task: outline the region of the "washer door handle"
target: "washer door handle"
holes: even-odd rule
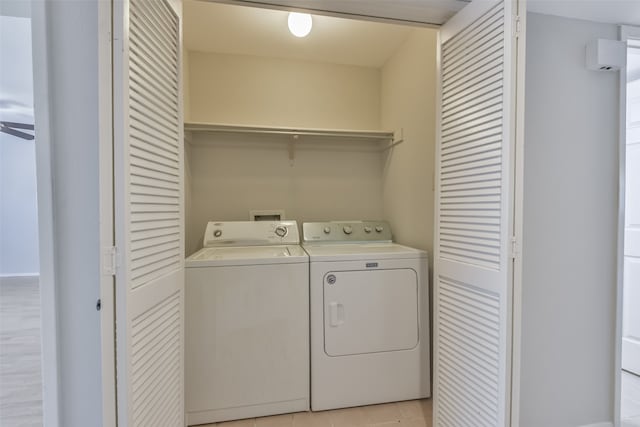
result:
[[[330,327],[336,327],[344,324],[344,308],[343,304],[336,302],[329,303],[330,321]]]

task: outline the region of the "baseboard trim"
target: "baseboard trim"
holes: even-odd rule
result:
[[[33,275],[22,275],[18,276],[14,275],[8,276],[4,276],[0,275],[0,285],[5,286],[13,286],[30,285],[34,285],[34,284],[39,286],[40,276],[37,274]]]
[[[581,427],[614,427],[614,423],[612,422],[600,422],[602,423],[598,423],[580,426]]]
[[[26,277],[24,278],[34,277],[34,278],[39,276],[39,273],[14,273],[10,274],[0,274],[0,278],[5,279],[5,278],[9,278]]]

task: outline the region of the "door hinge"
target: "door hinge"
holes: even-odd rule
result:
[[[521,31],[521,19],[519,15],[517,15],[515,16],[514,25],[514,36],[516,39],[520,37]]]
[[[519,254],[518,243],[517,238],[514,236],[511,237],[510,246],[510,258],[515,260]]]
[[[103,275],[111,276],[115,276],[117,271],[117,248],[114,246],[111,247],[103,248],[102,257],[102,269]]]

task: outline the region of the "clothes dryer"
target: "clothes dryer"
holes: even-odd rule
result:
[[[191,425],[309,410],[309,366],[308,257],[299,245],[299,235],[296,221],[275,221],[271,222],[209,222],[204,237],[204,248],[186,259],[186,344],[185,348],[187,425]]]
[[[303,223],[303,246],[310,258],[311,379],[311,406],[313,411],[430,397],[430,384],[428,266],[426,252],[393,243],[389,224],[384,221]]]

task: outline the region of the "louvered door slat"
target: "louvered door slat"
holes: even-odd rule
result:
[[[457,174],[449,177],[442,177],[443,185],[453,185],[467,183],[480,183],[495,182],[499,177],[499,172],[491,172],[477,173],[469,172],[465,174]],[[480,148],[486,149],[484,146]]]
[[[502,91],[502,81],[499,74],[497,74],[492,78],[487,78],[483,85],[477,87],[475,92],[468,92],[470,93],[461,92],[456,96],[451,96],[446,100],[442,100],[442,105],[447,107],[448,114],[456,110],[456,108],[466,108],[475,101],[491,99],[497,95],[496,91]]]
[[[456,155],[471,150],[479,148],[490,149],[496,148],[496,144],[501,144],[501,139],[500,135],[494,134],[483,138],[478,139],[476,134],[474,139],[469,139],[465,142],[460,142],[455,144],[451,144],[442,147],[442,151],[441,155],[444,157],[447,156]],[[488,173],[485,171],[468,171],[459,175],[465,176],[474,174],[479,175]]]
[[[447,65],[443,64],[443,75],[448,75],[453,69],[457,69],[465,64],[476,65],[478,61],[486,57],[486,53],[492,51],[497,43],[502,40],[499,36],[502,25],[502,13],[497,11],[483,26],[479,27],[474,31],[469,31],[466,36],[458,41],[464,44],[456,46],[456,42],[452,42],[448,47],[447,52],[443,52],[443,59],[447,60]],[[473,55],[473,58],[466,60],[462,58],[467,55]],[[483,52],[483,54],[476,54],[477,50]]]
[[[171,125],[172,121],[175,123],[176,119],[170,116],[162,115],[149,105],[144,103],[144,100],[139,98],[135,98],[130,101],[130,109],[131,119],[134,123],[134,125],[146,123],[155,127],[157,131],[163,133],[170,138],[177,138],[176,130]]]
[[[131,91],[136,93],[135,104],[133,104],[137,109],[146,107],[155,110],[156,115],[163,118],[175,121],[177,118],[175,111],[175,106],[167,102],[159,89],[153,88],[155,92],[150,92],[149,88],[154,86],[150,82],[146,81],[142,76],[136,76],[136,78],[132,78],[130,82],[130,87]]]
[[[488,396],[496,396],[499,386],[495,379],[495,372],[497,372],[498,368],[493,361],[474,351],[472,347],[463,343],[450,341],[447,336],[442,336],[442,345],[443,351],[451,355],[461,355],[462,357],[447,358],[441,363],[450,363],[462,366],[474,374],[474,380],[480,388],[484,389]],[[491,399],[494,397],[487,397]]]
[[[513,186],[512,163],[515,87],[510,75],[515,69],[514,43],[511,36],[516,0],[489,0],[481,2],[472,2],[443,26],[441,34],[440,65],[440,96],[437,156],[436,237],[434,267],[434,427],[500,427],[508,425],[509,401],[509,322],[511,273],[512,265],[508,250],[512,227]]]
[[[133,165],[145,165],[151,162],[168,168],[176,174],[179,170],[180,163],[169,156],[159,152],[150,144],[145,141],[139,140],[135,140],[136,144],[135,146],[130,147],[131,151],[131,159]]]
[[[162,4],[154,1],[147,1],[139,5],[141,9],[154,16],[153,22],[157,22],[161,32],[163,28],[169,27],[173,28],[179,25],[177,16],[173,13],[172,9],[166,7],[162,7]],[[170,48],[174,51],[178,51],[177,45],[170,43]]]
[[[133,322],[132,329],[132,388],[133,398],[132,425],[139,426],[152,426],[151,415],[160,415],[162,419],[170,418],[172,410],[171,403],[179,402],[182,398],[174,391],[179,387],[171,387],[167,380],[175,379],[180,380],[181,374],[180,326],[181,312],[180,293],[176,292],[151,310],[138,316]],[[145,353],[153,357],[144,357]]]
[[[152,46],[146,40],[146,38],[154,35],[143,32],[136,32],[134,24],[130,29],[130,44],[131,50],[136,52],[136,55],[130,58],[132,64],[139,66],[131,69],[133,76],[138,71],[148,72],[152,75],[157,75],[161,80],[154,82],[157,85],[164,85],[169,91],[173,88],[177,91],[178,83],[177,78],[171,67],[170,63],[161,59],[162,54],[161,51],[155,52]],[[132,14],[131,19],[149,19],[150,15],[140,15]]]
[[[455,94],[459,92],[462,87],[467,88],[472,85],[465,83],[470,83],[475,84],[477,79],[485,76],[502,63],[502,40],[497,36],[498,41],[490,45],[485,46],[487,50],[483,51],[482,56],[476,57],[473,64],[465,61],[468,58],[458,58],[461,62],[459,66],[451,67],[448,71],[444,71],[443,77],[448,80],[448,84],[443,86],[443,89]],[[483,46],[479,46],[478,49],[483,48]]]
[[[439,295],[443,309],[439,313],[439,322],[445,333],[440,338],[452,345],[456,343],[463,343],[469,349],[465,352],[442,352],[442,363],[446,365],[465,364],[467,373],[479,372],[484,374],[478,375],[474,374],[475,380],[490,392],[479,395],[474,394],[465,396],[464,402],[471,404],[477,400],[480,406],[489,409],[492,425],[496,425],[499,398],[498,393],[498,376],[500,340],[500,324],[499,299],[497,295],[486,293],[478,289],[473,289],[467,285],[458,284],[451,281],[440,279],[439,284],[442,290]],[[451,379],[445,386],[452,393],[465,393],[466,386],[464,382],[460,383],[457,374],[462,370],[453,370],[450,374]],[[481,355],[485,362],[478,360],[477,355]],[[475,353],[475,357],[468,356]]]
[[[136,30],[139,33],[145,33],[150,35],[153,37],[147,37],[146,41],[152,44],[155,51],[159,51],[166,60],[170,62],[177,61],[177,52],[172,49],[167,49],[163,48],[171,43],[170,39],[158,28],[157,23],[146,20],[135,19],[131,21],[131,28]],[[141,12],[132,7],[131,11],[133,16],[139,16]]]
[[[141,169],[135,170],[135,168],[132,168],[131,179],[132,184],[137,184],[158,185],[158,182],[164,182],[170,185],[179,185],[179,181],[175,177],[164,175],[150,171],[145,169]]]
[[[153,178],[165,179],[169,181],[172,181],[180,177],[179,170],[174,167],[168,167],[148,160],[142,157],[131,159],[136,162],[131,164],[131,176],[147,176]]]
[[[495,96],[482,102],[470,102],[465,105],[464,108],[460,108],[454,112],[449,110],[446,117],[443,116],[443,126],[449,126],[453,123],[466,117],[470,117],[474,118],[479,117],[495,108],[500,106],[500,103],[496,102]]]
[[[443,371],[449,375],[452,379],[451,381],[452,387],[450,391],[459,402],[465,402],[466,412],[473,414],[473,419],[470,414],[467,419],[472,419],[475,426],[496,426],[496,419],[489,412],[485,407],[484,402],[480,402],[475,398],[479,391],[468,386],[467,378],[456,369],[452,369],[447,365],[443,364]]]
[[[170,143],[170,139],[156,130],[146,129],[141,125],[137,128],[132,127],[131,130],[132,137],[144,143],[166,156],[174,157],[177,153],[177,148]]]
[[[444,132],[451,128],[459,127],[465,125],[467,126],[472,125],[479,120],[486,121],[487,117],[493,116],[497,113],[501,113],[502,104],[495,99],[491,99],[486,103],[473,108],[469,107],[464,110],[456,114],[452,114],[445,118],[442,123]]]
[[[465,96],[461,101],[456,104],[451,103],[447,109],[447,116],[443,116],[443,120],[446,120],[452,116],[461,112],[462,111],[475,111],[478,109],[495,102],[495,97],[499,95],[500,88],[493,87],[489,87],[480,95],[475,94],[472,96]]]

